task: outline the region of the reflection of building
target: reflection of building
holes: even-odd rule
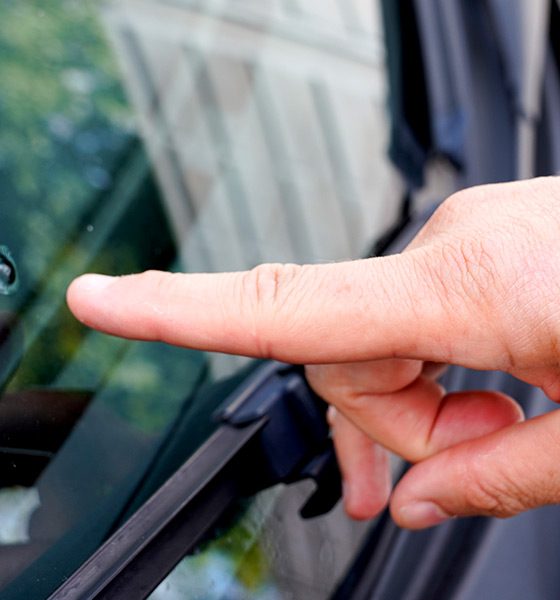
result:
[[[370,0],[161,0],[114,0],[104,8],[104,18],[123,68],[126,84],[138,114],[139,122],[182,248],[185,267],[191,270],[218,270],[246,268],[263,261],[317,261],[359,256],[375,233],[386,226],[389,219],[390,171],[385,156],[387,129],[385,115],[385,80],[378,22]]]
[[[384,229],[393,217],[391,203],[398,195],[385,154],[387,136],[385,76],[378,21],[369,0],[114,0],[104,7],[104,19],[122,65],[125,82],[138,115],[140,129],[160,183],[187,269],[205,271],[246,268],[263,261],[318,261],[360,256],[376,233]],[[277,583],[289,598],[292,584],[309,599],[325,598],[353,554],[365,529],[341,517],[341,508],[319,523],[302,523],[296,515],[303,500],[302,486],[283,495],[267,521],[263,538]],[[214,373],[226,372],[231,365],[214,354],[211,358]]]

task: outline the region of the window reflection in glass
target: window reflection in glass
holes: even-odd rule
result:
[[[178,237],[184,262],[196,270],[243,269],[263,261],[319,262],[359,256],[392,219],[399,190],[386,161],[385,74],[380,45],[380,25],[370,2],[197,2],[184,0],[176,3],[147,4],[112,2],[104,13],[114,46],[118,48],[127,87],[141,118],[142,132],[173,222],[179,224]],[[248,512],[197,556],[186,558],[155,592],[153,598],[324,598],[332,588],[358,544],[363,527],[351,525],[339,512],[305,525],[296,516],[298,492],[275,490],[275,502],[259,513],[259,498]]]
[[[263,261],[321,262],[359,256],[395,216],[400,189],[386,161],[385,77],[378,19],[368,0],[212,0],[112,0],[107,2],[60,0],[39,4],[24,0],[0,4],[0,391],[0,586],[3,598],[45,597],[94,550],[211,432],[213,403],[204,395],[205,385],[241,369],[245,359],[114,339],[84,329],[65,309],[64,292],[71,278],[87,270],[118,274],[152,268],[193,271],[243,270]],[[301,577],[275,560],[291,553],[288,537],[273,548],[268,542],[275,517],[297,512],[284,492],[275,490],[258,498],[208,552],[177,567],[188,573],[214,563],[213,572],[232,572],[228,586],[266,597],[289,597],[289,586],[279,583]],[[359,537],[339,512],[311,527],[288,523],[285,531],[306,531],[308,548],[328,548],[331,532],[348,541],[347,556]],[[338,573],[345,562],[337,554],[322,571]]]

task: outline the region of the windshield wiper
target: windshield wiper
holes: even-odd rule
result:
[[[50,596],[50,600],[136,599],[146,597],[185,555],[193,551],[227,510],[242,498],[279,483],[291,483],[307,479],[315,479],[316,489],[301,510],[302,517],[309,518],[328,512],[341,497],[341,480],[325,416],[326,406],[311,390],[305,380],[301,368],[270,362],[265,364],[247,379],[245,383],[228,398],[216,416],[222,424],[198,451],[118,530],[60,587]]]

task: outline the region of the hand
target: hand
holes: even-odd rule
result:
[[[337,451],[345,481],[345,507],[354,517],[370,517],[386,504],[390,491],[385,447],[416,463],[396,487],[390,500],[393,517],[401,525],[414,528],[430,526],[451,516],[479,514],[508,516],[539,505],[560,502],[560,411],[525,422],[514,400],[495,392],[467,392],[446,395],[433,378],[439,364],[456,364],[477,369],[500,369],[541,388],[552,400],[560,401],[560,178],[547,178],[518,183],[491,185],[463,191],[446,200],[404,253],[395,256],[319,266],[263,265],[244,273],[183,275],[152,272],[118,278],[87,275],[77,279],[68,290],[68,304],[77,317],[86,324],[112,334],[136,339],[159,340],[187,347],[265,357],[305,364],[311,385],[334,407],[330,414]]]

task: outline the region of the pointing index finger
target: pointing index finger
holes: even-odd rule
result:
[[[155,271],[115,278],[87,274],[74,281],[69,288],[67,298],[70,309],[85,324],[110,334],[134,339],[155,340],[192,348],[276,359],[296,363],[317,363],[355,361],[398,356],[446,362],[449,358],[444,345],[435,342],[445,334],[448,338],[455,326],[434,290],[430,288],[418,267],[421,249],[402,255],[317,266],[263,265],[246,272],[214,274],[174,274]]]

